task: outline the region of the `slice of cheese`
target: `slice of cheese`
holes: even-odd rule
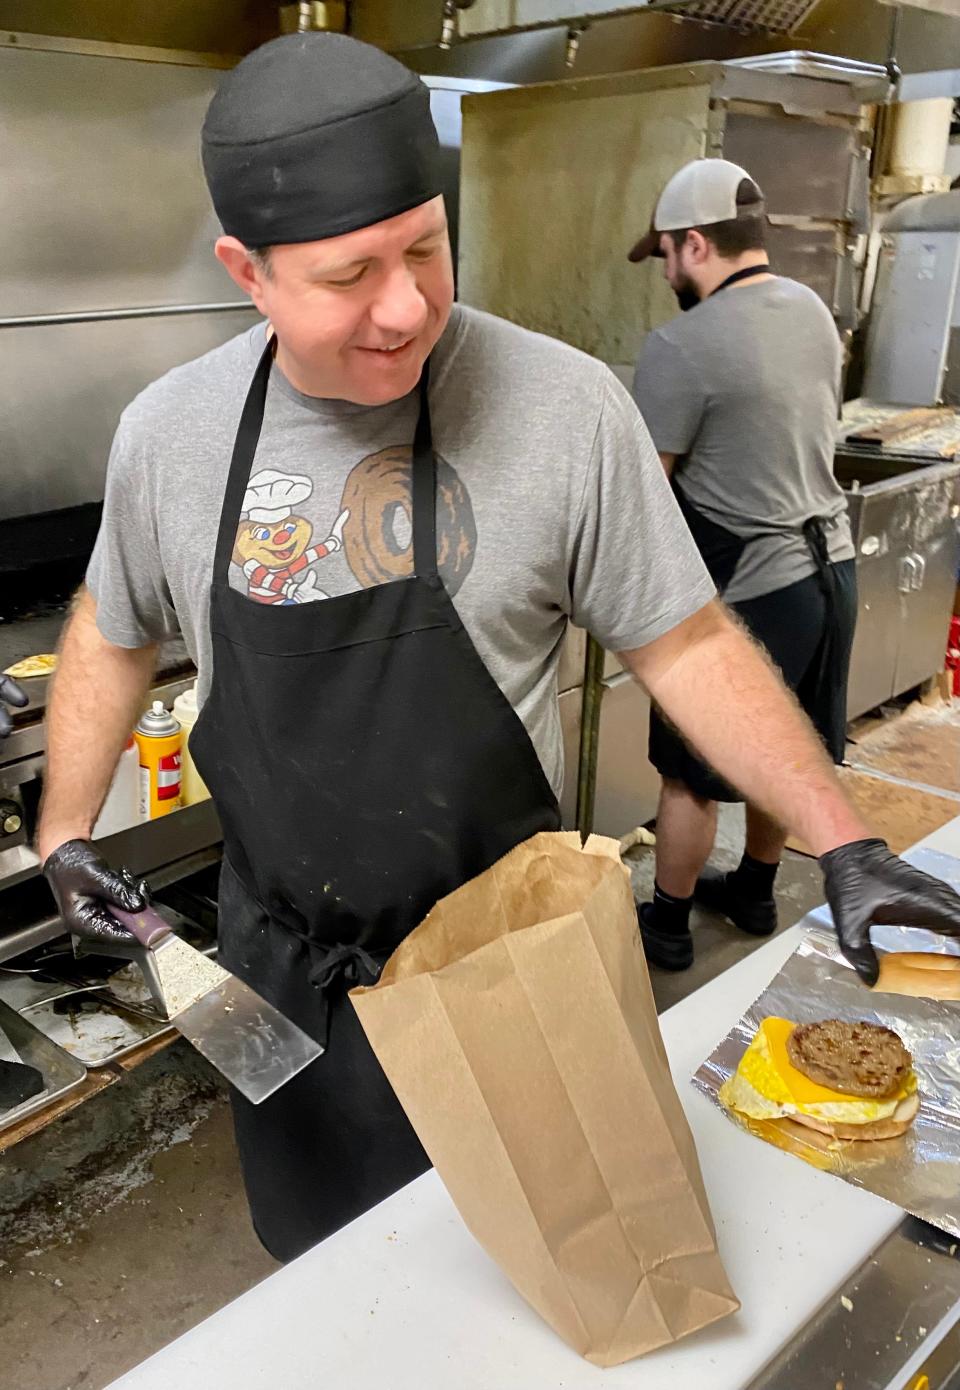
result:
[[[790,1062],[787,1050],[787,1041],[795,1025],[791,1021],[775,1017],[768,1017],[761,1025],[768,1043],[773,1063],[780,1077],[795,1103],[803,1106],[849,1102],[852,1098],[849,1093],[840,1092],[819,1084],[802,1073]],[[906,1096],[912,1088],[909,1076],[891,1099],[898,1100]]]

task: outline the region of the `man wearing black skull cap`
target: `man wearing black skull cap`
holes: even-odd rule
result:
[[[121,933],[108,906],[139,907],[138,891],[100,857],[89,836],[114,765],[151,679],[156,642],[179,627],[197,664],[201,715],[189,745],[224,825],[220,944],[222,962],[326,1046],[325,1054],[258,1108],[234,1097],[236,1129],[254,1226],[280,1260],[293,1257],[421,1173],[429,1163],[371,1051],[346,995],[352,984],[374,980],[387,956],[437,901],[535,832],[558,828],[562,755],[556,689],[558,655],[568,620],[588,628],[622,659],[715,766],[822,852],[844,892],[834,903],[847,949],[867,977],[875,967],[860,900],[880,909],[912,873],[870,840],[813,737],[771,671],[722,612],[631,398],[601,364],[567,347],[453,302],[453,276],[426,88],[395,60],[345,37],[304,33],[265,44],[224,79],[203,125],[203,166],[223,229],[215,254],[268,321],[150,385],[123,414],[111,455],[101,534],[65,640],[49,719],[47,788],[39,848],[67,925],[97,940]],[[960,900],[917,875],[909,883],[933,923],[960,931]],[[240,559],[256,550],[257,583],[274,602],[254,601]],[[305,529],[326,540],[295,573]]]

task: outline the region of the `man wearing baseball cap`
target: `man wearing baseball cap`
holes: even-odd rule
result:
[[[843,494],[833,475],[833,451],[840,384],[841,344],[829,312],[813,290],[772,272],[765,249],[766,215],[762,192],[745,169],[723,159],[698,159],[681,168],[666,184],[656,206],[652,227],[630,252],[630,260],[662,257],[665,276],[686,312],[646,337],[637,364],[633,391],[699,550],[723,598],[780,669],[836,763],[843,759],[848,669],[856,616],[854,553]],[[657,871],[653,902],[640,906],[641,931],[648,957],[662,967],[682,970],[694,959],[688,917],[694,900],[719,912],[751,935],[766,936],[777,928],[773,886],[786,835],[779,822],[747,801],[745,851],[735,872],[702,871],[713,846],[718,801],[740,801],[740,794],[693,752],[661,712],[653,710],[649,757],[663,778],[658,818]]]

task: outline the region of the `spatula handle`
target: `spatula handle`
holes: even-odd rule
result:
[[[110,913],[125,927],[129,930],[140,944],[147,948],[154,948],[170,933],[171,929],[167,922],[152,908],[146,907],[138,912],[127,911],[111,904],[109,908]]]

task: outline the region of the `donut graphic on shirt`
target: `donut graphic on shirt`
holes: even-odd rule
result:
[[[339,511],[347,516],[342,535],[344,554],[354,576],[363,587],[369,588],[409,576],[413,571],[412,500],[412,448],[408,445],[392,445],[362,459],[347,476]],[[472,567],[477,541],[476,526],[470,496],[455,469],[438,454],[436,458],[437,536],[438,569],[450,597],[458,592]]]

